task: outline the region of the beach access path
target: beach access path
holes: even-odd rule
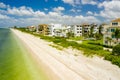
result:
[[[32,51],[32,55],[33,55],[35,60],[41,65],[42,64],[47,75],[49,75],[50,79],[53,80],[120,80],[120,68],[117,66],[112,64],[108,61],[104,60],[101,58],[94,56],[96,57],[90,58],[85,56],[80,53],[80,51],[70,49],[58,50],[50,46],[49,47],[50,42],[47,42],[43,40],[38,37],[36,37],[30,34],[24,33],[20,31],[14,29],[10,29],[18,36],[18,38],[22,40],[27,47]],[[72,54],[77,53],[81,54],[79,56],[75,56]]]

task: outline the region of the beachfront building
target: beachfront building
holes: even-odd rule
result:
[[[120,39],[117,40],[115,37],[114,32],[115,34],[115,31],[117,28],[120,29],[120,18],[116,19],[112,21],[111,22],[109,25],[104,25],[104,30],[103,32],[104,36],[103,37],[104,41],[103,39],[103,44],[111,46],[113,46],[119,43],[120,43]]]
[[[83,36],[88,36],[90,31],[90,24],[86,23],[83,23],[82,26],[82,32]]]
[[[98,25],[93,23],[93,24],[90,25],[91,28],[93,25],[93,34],[97,33],[98,31],[99,33],[99,29]]]
[[[37,33],[44,35],[48,35],[48,25],[46,24],[42,24],[38,25],[37,29]]]
[[[71,30],[70,30],[73,34],[74,32],[74,35],[75,37],[80,36],[82,36],[82,25],[71,25]]]
[[[48,32],[49,36],[56,36],[63,37],[67,37],[67,35],[66,35],[70,30],[70,26],[68,26],[60,24],[54,24],[52,23],[48,25]]]
[[[27,30],[31,31],[33,31],[31,32],[36,31],[36,26],[27,26]]]

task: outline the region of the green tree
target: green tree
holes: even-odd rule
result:
[[[108,43],[109,46],[111,46],[112,40],[112,38],[108,37],[106,37],[106,39]]]
[[[98,33],[95,33],[94,36],[95,39],[98,40],[102,39],[104,37]]]
[[[112,54],[115,55],[119,55],[120,57],[120,44],[119,44],[113,47],[113,49]]]
[[[67,35],[68,38],[73,37],[74,37],[74,33],[70,32],[68,32]]]
[[[114,33],[114,35],[118,43],[118,39],[120,38],[120,29],[117,28]]]
[[[103,28],[101,24],[99,27],[99,34],[102,35],[102,30]]]
[[[94,24],[92,24],[90,28],[90,32],[89,37],[93,37],[95,35],[93,34],[94,28]]]

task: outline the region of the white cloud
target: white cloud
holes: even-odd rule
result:
[[[8,19],[10,18],[6,15],[0,14],[0,19]]]
[[[62,0],[63,2],[71,5],[74,6],[78,4],[80,4],[80,0]]]
[[[81,12],[81,10],[71,9],[68,11],[73,12]]]
[[[7,9],[7,13],[12,15],[21,16],[28,16],[35,17],[33,16],[37,17],[41,16],[45,16],[45,13],[40,11],[34,11],[29,7],[21,6],[23,7],[15,8],[17,7],[9,8]]]
[[[63,2],[69,4],[73,5],[74,4],[74,0],[62,0]]]
[[[83,4],[87,4],[96,5],[97,4],[96,0],[81,0],[82,5]]]
[[[23,6],[19,8],[14,7],[12,8],[8,8],[7,10],[8,14],[10,14],[20,16],[31,16],[33,12],[34,11],[30,8],[28,8],[24,6]]]
[[[60,7],[55,8],[57,7],[53,8],[53,11],[58,12],[64,11],[65,10],[64,7],[58,6]]]
[[[38,11],[34,11],[32,8],[24,6],[20,6],[22,7],[8,7],[6,11],[6,9],[2,11],[0,11],[0,19],[3,19],[1,20],[0,20],[0,24],[4,26],[15,26],[13,25],[20,26],[25,26],[32,25],[45,24],[54,23],[69,24],[79,24],[84,22],[88,22],[91,23],[96,22],[96,23],[100,22],[96,17],[92,16],[84,16],[80,15],[78,16],[74,16],[74,17],[69,15],[61,14],[60,13],[65,10],[64,7],[59,7],[61,6],[52,9],[54,10],[47,13],[43,12],[39,10]],[[80,10],[75,10],[76,12],[80,12]],[[5,15],[1,15],[4,13],[5,13]],[[11,16],[12,14],[12,18]]]
[[[98,6],[99,8],[103,7],[105,9],[99,12],[101,13],[99,15],[107,19],[112,19],[120,17],[120,1],[116,1],[118,0],[114,1],[104,1],[104,2],[99,4]]]
[[[65,8],[60,6],[58,7],[53,8],[53,11],[58,13],[61,14],[63,13],[61,12],[65,10]]]
[[[93,15],[93,12],[89,11],[88,10],[87,15]]]
[[[90,23],[100,23],[102,22],[95,17],[93,16],[83,16],[82,15],[74,17],[76,18],[76,21],[80,21],[80,23],[87,23],[85,22]]]
[[[5,3],[0,2],[0,8],[6,8],[8,6],[4,4]]]
[[[69,10],[72,12],[76,12],[76,10],[74,9]]]

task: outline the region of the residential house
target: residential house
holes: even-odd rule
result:
[[[113,45],[113,46],[119,43],[120,43],[120,39],[119,38],[117,43],[114,33],[116,29],[116,28],[120,28],[120,18],[119,18],[117,19],[116,19],[112,21],[111,22],[109,25],[105,25],[104,28],[104,33],[103,31],[104,34],[103,39],[104,39],[103,43],[106,45]]]

